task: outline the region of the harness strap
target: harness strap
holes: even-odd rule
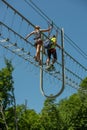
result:
[[[42,37],[38,37],[33,39],[36,40]]]

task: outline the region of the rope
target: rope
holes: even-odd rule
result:
[[[31,6],[43,19],[47,21],[53,21],[32,0],[28,0],[28,1],[27,0],[24,0],[28,5]],[[70,39],[66,34],[64,34],[65,36],[64,36],[65,40],[67,40],[69,44],[72,45],[72,47],[74,47],[74,49],[76,49],[80,55],[81,54],[83,56],[83,58],[87,59],[87,53],[84,52],[74,41]],[[61,29],[55,23],[53,23],[53,27],[56,28],[56,29],[61,31]],[[29,1],[32,3],[30,4]],[[32,4],[32,5],[31,4]]]
[[[13,53],[14,53],[25,60],[26,60],[37,67],[39,67],[39,65],[35,62],[33,57],[29,51],[29,53],[24,49],[24,45],[23,47],[18,47],[19,43],[14,44],[11,40],[11,37],[10,39],[11,35],[10,37],[9,35],[9,40],[8,41],[6,40],[8,37],[4,36],[2,36],[2,34],[0,36],[1,37],[2,37],[1,41],[0,45],[6,49],[7,49]],[[2,22],[0,22],[0,26],[1,26],[11,32],[12,32],[12,35],[17,36],[18,39],[19,37],[21,44],[22,42],[22,41],[26,44],[34,48],[34,46],[30,41],[26,40],[25,39],[21,34],[18,34],[20,33],[16,31]],[[32,27],[35,27],[35,25],[33,24],[28,20],[20,13],[9,4],[4,0],[2,0],[3,2],[6,6],[7,7],[8,5],[8,9],[9,8],[14,12],[12,13],[16,13],[19,17],[20,15],[21,20],[22,20]],[[75,59],[70,55],[63,49],[60,49],[61,53],[63,50],[64,55],[66,54],[70,59],[72,61],[78,65],[82,67],[81,68],[85,71],[87,71],[87,69],[82,65]],[[59,75],[57,73],[59,72],[57,71],[56,70],[54,74],[54,72],[50,73],[52,72],[47,72],[44,67],[41,69],[44,69],[42,70],[55,78],[61,80],[62,82],[62,77],[61,79],[62,73],[60,73],[60,77],[58,78]],[[82,80],[82,77],[71,70],[66,66],[65,69],[66,71],[75,77],[76,77],[80,80]],[[62,65],[61,63],[57,61],[56,63],[58,68],[59,65],[62,69]],[[7,45],[1,44],[5,42],[12,43]],[[65,78],[69,79],[66,81],[69,81],[70,79],[69,77],[70,75],[67,76],[67,74]],[[60,93],[59,92],[56,96],[60,95],[61,91],[63,90],[61,88]],[[59,30],[58,29],[60,28],[56,28],[56,34]],[[53,29],[55,28],[55,24],[53,22]],[[71,80],[71,87],[72,85],[73,87],[72,83],[73,85],[73,80]],[[48,37],[44,34],[43,34],[46,39]],[[12,44],[14,48],[11,48],[11,46]],[[12,23],[12,27],[14,24],[15,23]],[[0,33],[2,33],[4,31],[1,29],[2,32]],[[48,21],[48,18],[45,19]],[[4,39],[5,41],[3,42]],[[62,87],[63,89],[63,84]],[[18,40],[17,42],[19,42]],[[22,24],[23,26],[23,23]],[[20,25],[21,27],[21,24]]]
[[[6,39],[8,38],[3,37],[1,38],[5,39],[5,42],[8,42],[12,44],[8,45],[7,43],[7,46],[3,44],[0,44],[2,46],[7,49],[13,53],[14,53],[25,60],[26,60],[37,67],[39,67],[39,65],[37,65],[33,59],[33,56],[29,54],[27,54],[29,53],[23,50],[23,49],[18,47],[17,44],[15,44],[11,43],[9,38],[7,41]],[[58,75],[56,70],[55,73],[48,72],[44,69],[46,68],[43,68],[43,71],[47,73],[57,79],[58,79],[62,81],[61,77],[58,78]],[[15,32],[13,31],[15,30],[13,30],[6,25],[2,23],[1,22],[2,26],[3,26],[13,32],[14,32],[14,35],[16,35],[22,39],[25,40],[22,36]],[[65,70],[66,70],[76,77],[78,77],[81,81],[82,79],[80,77],[68,69],[66,67]],[[13,50],[15,49],[11,50],[11,45],[15,46],[17,49],[15,50]],[[57,66],[58,64],[61,68],[63,66],[61,64],[57,62]],[[17,52],[21,52],[21,51],[24,53],[20,54]],[[56,96],[55,94],[55,97],[59,95],[60,94],[59,92]],[[67,77],[65,77],[69,80],[69,76],[68,79]],[[33,45],[31,43],[28,44]],[[73,85],[70,84],[72,87]],[[61,91],[60,92],[63,90],[61,88]],[[72,79],[71,81],[73,82]],[[66,83],[69,84],[68,82]],[[27,40],[26,42],[28,42]],[[25,54],[25,58],[24,56]],[[17,51],[18,50],[20,51]]]

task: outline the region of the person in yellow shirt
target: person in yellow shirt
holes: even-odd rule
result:
[[[50,48],[47,49],[47,58],[46,65],[47,65],[46,69],[49,69],[51,67],[55,67],[53,66],[57,59],[57,54],[56,50],[57,40],[55,35],[53,35],[50,39],[51,44]],[[53,56],[52,63],[50,65],[51,54]]]

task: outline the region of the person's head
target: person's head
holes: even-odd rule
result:
[[[39,31],[40,27],[41,26],[36,25],[35,28],[36,29],[38,29]]]
[[[53,37],[56,37],[54,34]]]

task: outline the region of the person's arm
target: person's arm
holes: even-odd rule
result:
[[[34,31],[33,31],[25,37],[25,40],[27,40],[30,36],[34,34]]]
[[[47,32],[51,30],[52,29],[51,25],[48,29],[42,29],[39,31],[43,32]]]
[[[58,44],[56,44],[57,47],[61,49],[63,48]]]

